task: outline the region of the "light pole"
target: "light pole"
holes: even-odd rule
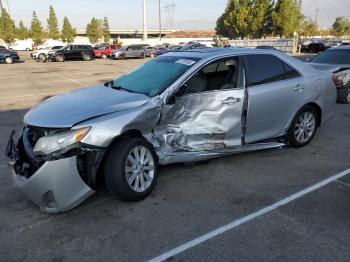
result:
[[[159,38],[161,42],[162,39],[162,23],[161,8],[161,0],[159,0]]]
[[[143,0],[143,40],[147,40],[148,36],[147,29],[147,17],[146,4],[146,0]]]

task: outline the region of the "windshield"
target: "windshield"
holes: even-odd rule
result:
[[[340,50],[342,49],[337,49],[331,50],[331,49],[327,51],[314,58],[311,62],[315,63],[334,64],[350,64],[350,49],[346,49]]]
[[[200,59],[194,58],[165,56],[163,57],[159,57],[148,62],[140,66],[134,70],[123,75],[119,78],[113,81],[112,88],[126,90],[126,91],[144,94],[150,97],[153,97],[160,94],[165,90],[176,80],[197,62]]]

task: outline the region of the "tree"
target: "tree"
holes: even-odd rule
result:
[[[251,27],[252,35],[257,38],[262,38],[260,37],[266,36],[272,33],[273,30],[272,25],[272,14],[274,6],[274,2],[271,0],[254,0],[256,1],[251,1],[253,2],[252,11],[252,15],[253,19],[252,20]]]
[[[306,20],[305,19],[301,25],[301,29],[300,34],[302,36],[310,37],[313,36],[316,36],[318,33],[319,32],[317,23],[316,23],[310,19]]]
[[[30,32],[29,31],[24,25],[22,21],[23,20],[20,20],[19,25],[17,29],[16,36],[18,39],[23,40],[29,37],[30,36]]]
[[[102,36],[101,22],[100,24],[99,21],[93,17],[91,20],[91,22],[87,25],[86,29],[86,33],[88,37],[90,42],[94,44],[98,42],[98,41]]]
[[[40,44],[43,43],[43,39],[44,35],[43,28],[41,23],[37,16],[36,12],[34,10],[33,12],[31,24],[31,35],[33,40],[36,44]]]
[[[218,20],[216,29],[218,34],[232,38],[236,38],[238,37],[243,38],[251,35],[251,24],[253,19],[251,9],[252,11],[252,1],[246,0],[229,0],[226,8],[224,13]]]
[[[61,33],[61,37],[62,41],[70,43],[73,42],[76,35],[76,31],[71,25],[67,17],[64,17],[62,30]]]
[[[1,12],[0,21],[0,38],[5,42],[8,44],[12,43],[14,41],[16,32],[15,23],[11,18],[9,14],[7,13],[6,9],[3,8]]]
[[[111,37],[110,34],[110,32],[108,18],[106,17],[104,17],[103,24],[103,34],[104,42],[108,43]]]
[[[350,34],[350,20],[344,17],[337,17],[333,25],[332,24],[333,34],[338,37],[344,36]]]
[[[224,13],[218,18],[216,26],[216,31],[218,35],[234,38],[241,37],[239,38],[250,37],[260,37],[265,36],[270,34],[272,30],[272,17],[271,19],[274,4],[274,0],[229,0],[226,8]]]
[[[52,6],[50,4],[49,18],[47,19],[48,27],[48,37],[54,39],[59,39],[60,35],[58,27],[58,21],[54,10]]]
[[[292,37],[293,33],[299,31],[300,27],[301,21],[303,17],[300,10],[299,3],[293,0],[277,0],[274,10],[272,14],[272,21],[274,29],[274,32],[278,35],[282,37]]]

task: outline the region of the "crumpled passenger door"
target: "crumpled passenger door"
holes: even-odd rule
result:
[[[161,123],[155,130],[155,134],[160,142],[162,150],[168,153],[179,151],[207,151],[223,149],[241,145],[242,128],[241,123],[242,111],[244,100],[244,89],[233,89],[229,90],[223,90],[185,95],[177,99],[173,105],[165,105],[163,108]]]

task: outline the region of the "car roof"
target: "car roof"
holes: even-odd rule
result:
[[[219,55],[228,55],[233,54],[231,55],[248,54],[277,54],[282,52],[280,52],[275,50],[265,49],[261,49],[241,48],[202,48],[198,49],[184,50],[179,50],[172,52],[167,53],[166,55],[172,56],[173,55],[191,57],[202,58],[206,58],[215,57]]]
[[[330,49],[327,50],[350,50],[350,45],[345,45],[343,46],[333,47]]]
[[[238,48],[204,48],[200,49],[196,49],[188,50],[180,51],[182,50],[176,51],[171,51],[161,56],[173,56],[191,58],[196,58],[200,60],[209,60],[231,55],[234,56],[240,55],[259,54],[267,54],[273,55],[281,59],[300,71],[314,71],[316,70],[302,61],[296,58],[289,56],[289,55],[277,50],[267,49]]]

